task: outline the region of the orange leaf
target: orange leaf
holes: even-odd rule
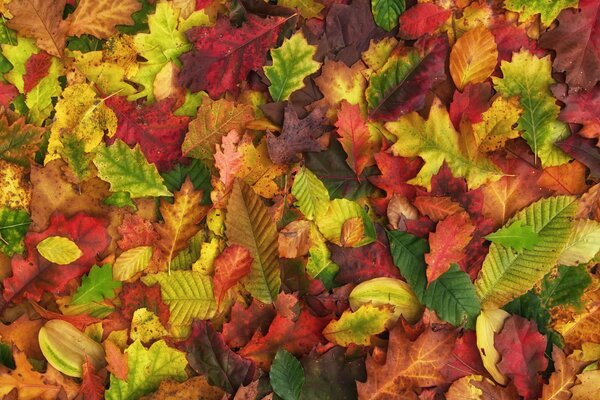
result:
[[[464,210],[459,204],[447,196],[438,197],[428,196],[417,196],[414,202],[414,206],[418,209],[420,213],[425,215],[435,222],[442,220],[452,215]]]
[[[553,191],[555,195],[579,195],[586,191],[588,186],[585,181],[587,169],[583,164],[575,160],[575,161],[557,166],[554,166],[545,168],[543,173],[538,180],[538,184],[542,187]]]
[[[456,338],[456,332],[442,329],[435,331],[428,327],[414,342],[409,340],[402,325],[398,325],[390,334],[388,350],[385,365],[380,365],[369,355],[366,361],[367,379],[365,383],[357,382],[359,398],[364,399],[382,399],[391,398],[406,399],[417,398],[411,390],[440,385],[446,382],[446,378],[442,375],[441,371],[451,359],[452,352]]]
[[[26,314],[24,314],[10,324],[6,325],[0,323],[0,337],[4,343],[14,345],[20,350],[26,353],[28,357],[39,359],[43,358],[38,340],[38,333],[45,321],[42,319],[30,320]]]
[[[340,138],[340,142],[347,155],[346,159],[348,164],[354,171],[358,177],[366,167],[374,165],[375,161],[373,155],[376,149],[376,143],[372,138],[368,127],[358,105],[352,105],[344,101],[338,115],[338,119],[336,125]]]
[[[240,245],[233,244],[228,247],[215,259],[214,264],[215,271],[214,280],[214,288],[215,296],[219,303],[227,290],[232,287],[242,278],[250,272],[253,259],[248,249]]]
[[[231,130],[227,135],[222,138],[222,145],[215,145],[216,150],[214,156],[216,168],[219,170],[219,179],[224,185],[226,190],[230,188],[233,183],[235,176],[239,171],[242,165],[242,156],[239,152],[237,146],[240,140],[240,134],[235,130]]]
[[[107,368],[111,373],[115,377],[122,380],[127,380],[128,376],[128,356],[121,351],[118,346],[109,340],[105,340],[104,345],[106,354]]]
[[[479,26],[467,32],[458,39],[451,52],[450,57],[450,73],[454,82],[458,89],[462,91],[467,84],[484,82],[493,72],[497,63],[498,55],[497,47],[493,35],[488,29],[483,26]]]
[[[83,34],[89,34],[102,39],[106,39],[117,33],[116,25],[133,25],[134,21],[130,16],[140,9],[142,5],[138,0],[81,0],[73,13],[69,17],[67,21],[70,25],[68,31],[69,36],[80,36]]]
[[[428,266],[426,270],[428,282],[431,282],[447,271],[452,263],[459,263],[465,256],[464,249],[470,241],[475,228],[466,212],[463,212],[453,215],[438,223],[435,232],[430,234],[429,240],[430,246],[430,252],[424,256]]]

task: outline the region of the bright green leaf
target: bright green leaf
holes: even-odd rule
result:
[[[271,366],[270,375],[270,381],[273,388],[274,392],[284,400],[298,400],[301,392],[304,381],[304,372],[301,363],[290,353],[283,349],[279,349],[276,354]]]
[[[147,162],[138,145],[133,150],[118,138],[111,146],[98,146],[94,162],[98,170],[98,176],[111,184],[111,190],[114,192],[124,191],[130,193],[132,198],[151,196],[172,196],[165,186],[155,166]]]
[[[41,256],[51,262],[61,265],[66,265],[75,261],[81,257],[82,253],[76,243],[65,237],[59,236],[50,236],[38,243],[36,247]]]
[[[341,236],[344,223],[349,220],[355,218],[361,218],[364,230],[363,238],[351,247],[358,247],[374,242],[376,235],[375,228],[373,222],[362,207],[357,203],[353,201],[345,199],[335,199],[330,202],[326,211],[321,214],[316,223],[320,231],[327,240],[337,245],[342,245]]]
[[[115,297],[115,289],[120,288],[122,284],[118,281],[113,280],[113,267],[109,264],[105,264],[101,267],[96,265],[92,267],[88,274],[83,277],[80,285],[73,297],[71,301],[71,305],[81,305],[93,302],[99,302],[106,298],[110,299]]]
[[[406,6],[405,4],[405,0],[371,0],[372,11],[374,19],[377,25],[386,30],[389,31],[397,26],[399,17],[404,11]]]
[[[542,23],[546,26],[549,26],[559,14],[562,10],[571,7],[577,7],[578,3],[578,0],[554,0],[550,1],[546,0],[504,0],[504,7],[508,10],[516,12],[520,14],[519,19],[521,21],[525,21],[537,14],[540,14]]]
[[[539,237],[531,226],[525,225],[523,221],[517,221],[510,225],[503,227],[495,232],[486,236],[485,238],[490,241],[499,245],[513,249],[517,251],[522,251],[524,248],[530,250],[538,243]]]

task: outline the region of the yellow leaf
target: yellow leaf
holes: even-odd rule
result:
[[[169,334],[166,329],[165,329],[157,315],[153,312],[144,307],[136,310],[133,315],[131,323],[130,335],[131,341],[139,340],[143,343],[147,343],[159,339]]]
[[[592,342],[596,343],[600,342],[600,331],[597,326],[600,326],[600,307],[594,307],[580,314],[575,315],[571,321],[557,321],[553,324],[553,328],[561,334],[568,348],[578,348],[585,342]]]
[[[590,371],[585,371],[584,373],[577,375],[577,377],[580,383],[574,386],[571,390],[573,396],[572,399],[575,400],[598,400],[598,389],[600,386],[600,370],[592,370]]]
[[[286,167],[282,165],[277,165],[272,162],[268,155],[267,144],[264,139],[255,147],[250,137],[245,137],[239,145],[238,150],[242,157],[243,162],[238,173],[238,177],[245,181],[247,184],[251,185],[255,192],[259,195],[266,198],[271,198],[280,191],[274,180],[285,172]]]
[[[348,67],[343,61],[336,61],[328,59],[323,65],[320,76],[315,78],[315,82],[325,97],[314,104],[317,106],[326,105],[330,107],[328,113],[328,117],[335,117],[336,109],[340,104],[344,100],[353,105],[360,104],[363,109],[366,105],[363,94],[366,88],[366,80],[363,75],[366,66],[361,61],[357,61],[352,67]],[[335,114],[329,115],[331,113]]]
[[[504,321],[511,315],[505,311],[498,308],[494,310],[482,310],[476,321],[476,330],[477,346],[483,362],[483,365],[493,378],[497,382],[503,385],[507,383],[507,378],[497,369],[497,364],[500,360],[501,356],[494,346],[494,335],[502,329]]]
[[[512,127],[517,124],[522,112],[522,111],[516,98],[507,99],[503,97],[497,97],[494,101],[489,109],[482,114],[482,121],[472,126],[480,151],[487,152],[493,151],[503,147],[506,141],[518,137],[521,133]]]
[[[472,385],[471,381],[481,382],[484,378],[480,375],[468,375],[454,381],[446,393],[446,400],[481,400],[483,395],[483,391],[479,388]]]
[[[0,191],[0,205],[6,207],[17,209],[29,209],[29,207],[31,196],[31,189],[27,182],[25,169],[23,167],[0,160],[0,186],[3,188]]]
[[[467,84],[472,83],[479,83],[485,81],[493,72],[497,63],[498,53],[494,37],[490,31],[483,26],[478,26],[461,36],[452,49],[450,56],[450,73],[457,88],[462,91]]]
[[[371,336],[380,333],[384,331],[387,323],[393,318],[393,312],[391,307],[377,307],[371,304],[367,304],[362,306],[354,312],[347,310],[343,313],[339,320],[330,322],[323,330],[323,336],[333,343],[343,346],[347,346],[351,344],[365,345],[368,346],[371,342]]]
[[[82,253],[78,246],[68,238],[59,236],[50,236],[38,243],[36,247],[39,253],[46,259],[51,262],[61,265],[66,265],[75,261],[81,257]]]
[[[117,118],[113,111],[97,98],[94,90],[88,85],[82,83],[67,87],[62,93],[62,97],[55,107],[56,111],[55,120],[52,126],[45,163],[58,158],[63,145],[61,141],[63,135],[73,135],[84,142],[84,151],[89,153],[97,147],[103,139],[105,132],[110,138],[117,130]]]
[[[144,270],[148,265],[152,256],[152,246],[141,246],[130,249],[122,253],[116,260],[113,266],[113,279],[121,281],[125,281],[132,278],[138,273]]]
[[[362,60],[366,63],[370,70],[375,71],[379,69],[385,65],[391,53],[398,44],[398,40],[393,37],[388,37],[383,39],[378,42],[371,40],[369,47],[362,55]]]

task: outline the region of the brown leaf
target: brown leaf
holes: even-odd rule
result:
[[[586,191],[587,187],[588,187],[585,181],[587,169],[583,164],[576,160],[572,162],[556,166],[544,168],[544,171],[538,180],[538,184],[543,188],[549,189],[556,195],[579,195]]]
[[[583,368],[585,363],[574,359],[573,357],[566,357],[563,351],[554,344],[552,352],[552,358],[554,362],[555,372],[553,372],[549,379],[549,382],[543,386],[541,400],[570,400],[572,395],[570,390],[575,383],[575,377]]]
[[[106,354],[107,368],[116,378],[123,380],[127,380],[128,374],[128,356],[122,352],[116,344],[109,340],[105,340],[104,345]]]
[[[12,344],[29,357],[38,359],[42,359],[43,355],[39,346],[38,337],[38,332],[44,323],[44,319],[30,320],[27,315],[23,315],[8,325],[0,324],[0,337],[5,344]]]
[[[209,385],[205,376],[197,376],[187,380],[184,382],[179,382],[172,380],[166,380],[162,381],[157,391],[149,395],[142,397],[141,400],[186,400],[190,399],[199,400],[221,400],[225,394],[225,392],[219,388]]]
[[[285,258],[295,258],[303,256],[307,254],[310,246],[310,238],[309,236],[311,224],[309,221],[301,220],[293,221],[282,229],[279,233],[278,240],[278,246],[279,256]]]
[[[102,39],[107,39],[112,35],[117,33],[116,25],[130,25],[134,24],[131,14],[135,13],[141,8],[142,4],[137,0],[81,0],[73,13],[67,18],[66,22],[70,23],[67,32],[69,36],[80,36],[83,34],[89,34]]]
[[[8,27],[15,30],[22,35],[28,37],[35,38],[39,48],[46,51],[50,54],[62,58],[65,45],[66,35],[66,30],[65,25],[62,20],[63,11],[67,0],[13,0],[8,7],[9,11],[13,14],[13,18],[6,22]]]

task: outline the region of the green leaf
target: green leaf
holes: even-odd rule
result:
[[[406,6],[405,4],[405,0],[371,0],[372,11],[374,19],[377,25],[389,32],[397,26],[399,17],[404,11]]]
[[[148,101],[154,101],[153,88],[153,84],[157,74],[161,71],[166,64],[172,61],[180,67],[179,56],[190,49],[190,45],[183,31],[178,28],[179,14],[179,9],[173,8],[170,3],[163,2],[157,4],[155,13],[148,17],[148,24],[150,33],[139,33],[134,36],[134,40],[135,46],[140,55],[148,61],[141,64],[137,74],[130,80],[143,86],[143,88],[139,93],[128,96],[128,101],[133,101],[146,96]]]
[[[170,316],[169,321],[170,325],[180,325],[187,326],[195,319],[209,319],[213,317],[217,307],[213,292],[212,282],[210,277],[197,272],[179,270],[181,271],[171,271],[170,275],[164,272],[145,276],[141,278],[144,283],[149,286],[158,283],[161,289],[162,299],[170,307]]]
[[[210,169],[200,160],[194,158],[188,165],[178,164],[171,170],[161,174],[164,181],[165,185],[169,191],[173,192],[181,190],[181,188],[186,178],[189,177],[193,185],[194,189],[203,191],[202,205],[211,205],[210,194],[213,188],[210,181],[211,175]]]
[[[257,299],[265,303],[271,303],[275,301],[279,292],[281,284],[278,255],[278,236],[275,223],[268,209],[251,187],[242,181],[236,180],[228,201],[225,222],[228,244],[236,243],[248,249],[253,259],[250,273],[244,277],[241,281],[249,292]]]
[[[288,39],[287,38],[279,48],[270,50],[273,61],[273,65],[264,67],[264,71],[271,84],[269,87],[269,91],[272,97],[275,102],[284,101],[288,99],[291,93],[304,87],[304,78],[305,78],[318,70],[321,64],[313,60],[316,50],[316,46],[309,45],[301,31],[298,31]]]
[[[393,310],[389,307],[377,307],[370,304],[362,306],[354,312],[347,310],[343,313],[339,320],[330,322],[323,330],[323,336],[329,341],[338,345],[346,347],[351,344],[363,345],[367,346],[371,344],[371,336],[383,332],[387,324],[394,316]]]
[[[325,6],[316,0],[278,0],[277,5],[285,7],[292,9],[297,9],[300,15],[307,19],[313,18],[318,16],[321,11]]]
[[[513,249],[517,251],[521,251],[525,249],[531,250],[539,241],[539,237],[531,226],[525,225],[523,221],[517,221],[510,225],[503,227],[495,232],[485,237],[488,240],[499,245]]]
[[[587,269],[583,266],[572,267],[568,266],[558,266],[558,274],[554,277],[547,275],[542,282],[542,288],[540,297],[546,307],[551,308],[558,305],[569,304],[573,305],[577,307],[581,307],[581,299],[586,288],[590,285],[592,281]]]
[[[146,31],[148,28],[148,15],[152,13],[155,9],[156,5],[153,0],[140,0],[142,4],[142,8],[136,12],[131,15],[135,25],[120,25],[116,27],[120,32],[128,35],[132,35],[142,31]]]
[[[23,239],[29,227],[31,221],[27,212],[23,210],[15,210],[1,206],[0,211],[0,251],[8,256],[12,256],[15,254],[21,254],[24,250],[24,246]]]
[[[341,238],[342,229],[345,222],[353,218],[359,218],[362,220],[364,231],[363,239],[351,247],[358,247],[374,242],[376,236],[375,227],[372,221],[362,207],[357,203],[353,201],[345,199],[334,199],[329,203],[329,207],[319,217],[316,221],[319,230],[327,240],[339,246],[343,245]]]
[[[3,365],[11,369],[15,369],[16,367],[14,359],[12,353],[12,347],[7,344],[0,342],[0,365]]]
[[[334,281],[335,276],[339,270],[339,266],[330,259],[331,254],[325,240],[314,224],[311,224],[310,233],[310,239],[311,245],[309,249],[309,257],[306,266],[306,273],[311,277],[322,281],[326,288],[330,289],[335,286]]]
[[[151,246],[140,246],[128,250],[119,255],[114,263],[113,272],[113,276],[116,280],[123,281],[130,279],[147,267],[152,257],[153,249]]]
[[[185,98],[184,103],[172,113],[176,116],[183,116],[194,117],[197,115],[197,111],[203,100],[207,96],[206,92],[202,91],[194,93],[187,91]]]
[[[571,222],[576,212],[577,202],[575,197],[565,196],[560,196],[541,200],[532,204],[515,215],[507,224],[511,224],[516,221],[520,221],[532,227],[539,237],[539,242],[530,250],[526,249],[518,253],[511,249],[496,244],[492,244],[483,264],[480,274],[475,282],[476,290],[484,309],[499,308],[511,300],[523,294],[533,287],[557,262],[560,254],[567,243],[571,229]]]
[[[50,236],[38,243],[36,247],[41,256],[53,263],[61,265],[66,265],[75,261],[81,257],[82,253],[76,243],[65,237],[59,236]]]
[[[410,285],[419,300],[422,302],[425,294],[425,288],[427,284],[426,271],[426,265],[424,255],[429,252],[429,246],[427,240],[419,238],[408,233],[399,231],[387,231],[388,239],[390,243],[390,250],[394,263],[399,269],[402,276]]]
[[[562,339],[560,335],[549,327],[551,320],[550,313],[542,303],[539,296],[530,291],[515,299],[503,307],[503,309],[512,314],[519,315],[535,322],[540,332],[548,337],[548,350],[551,351],[553,343],[563,348]]]
[[[189,246],[185,249],[180,251],[177,256],[172,259],[171,264],[171,270],[187,270],[191,269],[192,265],[199,259],[201,252],[201,247],[203,243],[204,237],[204,232],[201,230],[195,235],[191,238],[189,242]]]
[[[101,267],[94,265],[87,275],[82,278],[81,284],[72,298],[70,305],[80,305],[95,302],[99,302],[106,298],[111,299],[115,297],[115,289],[120,288],[122,285],[120,281],[113,280],[113,267],[109,264],[105,264]]]
[[[41,79],[37,85],[26,94],[25,102],[29,110],[27,121],[40,127],[50,115],[54,109],[52,101],[54,97],[59,97],[62,91],[58,77],[63,74],[63,66],[61,62],[58,58],[52,57],[51,64],[47,74]]]
[[[301,392],[304,381],[304,371],[300,362],[290,353],[283,349],[279,349],[276,354],[270,370],[270,381],[273,388],[274,392],[284,400],[298,400]]]
[[[493,77],[495,89],[505,97],[518,97],[520,104],[524,111],[518,121],[518,128],[524,131],[523,136],[537,157],[539,157],[544,167],[562,164],[570,160],[570,157],[554,144],[570,135],[570,130],[566,124],[557,120],[560,109],[549,87],[555,82],[551,75],[551,59],[549,55],[543,58],[539,58],[525,50],[518,53],[514,53],[511,62],[502,61],[501,67],[503,74],[503,78]]]
[[[6,21],[3,17],[0,23],[0,44],[4,44],[15,45],[17,42],[17,37],[14,31],[10,29],[6,26]]]
[[[117,378],[111,374],[110,379],[110,387],[105,394],[107,400],[133,400],[141,397],[156,390],[162,381],[169,379],[176,380],[180,382],[184,381],[187,377],[185,370],[187,363],[185,353],[167,346],[164,340],[156,341],[148,350],[143,346],[138,339],[125,350],[128,362],[128,371],[127,382]]]
[[[116,192],[124,191],[130,193],[132,198],[151,196],[172,196],[163,183],[161,177],[153,164],[148,163],[138,145],[133,149],[118,139],[110,146],[98,146],[94,162],[98,170],[98,176],[111,184],[111,191]]]
[[[22,93],[24,92],[24,82],[23,77],[25,73],[25,65],[27,61],[33,54],[37,54],[40,50],[35,46],[35,40],[21,37],[17,37],[16,45],[1,44],[2,51],[2,55],[12,64],[13,68],[8,72],[4,76],[7,81],[11,83]]]
[[[520,14],[519,19],[521,21],[527,20],[536,14],[540,14],[542,23],[546,26],[550,25],[563,9],[571,7],[577,7],[578,3],[578,0],[554,0],[550,1],[544,0],[504,0],[504,7],[508,10],[516,12]]]
[[[574,224],[573,229],[569,238],[568,242],[560,256],[557,263],[570,266],[575,266],[580,264],[587,263],[600,251],[600,223],[594,220],[577,220]]]
[[[475,288],[468,274],[461,270],[456,264],[452,264],[446,272],[429,284],[424,296],[424,302],[427,307],[435,311],[439,318],[450,323],[455,326],[461,326],[464,324],[466,328],[471,329],[475,327],[475,321],[481,309],[479,299],[476,293]]]
[[[304,215],[306,219],[312,220],[318,215],[323,213],[327,208],[330,200],[328,192],[324,185],[317,176],[312,173],[308,168],[302,168],[297,174],[294,180],[291,191],[293,195],[297,200],[295,204]]]

